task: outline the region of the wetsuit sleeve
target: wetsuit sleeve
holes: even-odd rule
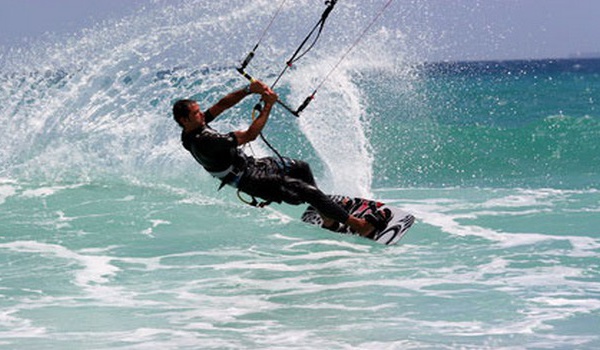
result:
[[[204,113],[205,123],[209,123],[215,119],[215,118],[210,111],[211,110],[206,110]]]

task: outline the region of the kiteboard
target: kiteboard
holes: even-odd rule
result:
[[[354,216],[361,218],[376,211],[381,211],[385,212],[388,219],[386,227],[382,231],[375,230],[368,238],[385,245],[392,245],[397,243],[406,233],[415,221],[415,217],[409,213],[397,208],[384,203],[367,199],[337,195],[330,195],[330,198],[344,208],[349,213]],[[301,216],[301,221],[322,227],[324,220],[313,206],[309,206]],[[335,232],[346,234],[359,235],[345,224],[338,224],[331,227],[323,227],[325,228]]]

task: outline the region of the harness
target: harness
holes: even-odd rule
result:
[[[294,164],[294,160],[287,158],[281,157],[272,159],[277,167],[277,171],[272,172],[283,178],[290,171],[290,167]],[[255,207],[262,208],[271,204],[273,200],[267,200],[259,201],[256,197],[252,195],[247,194],[252,199],[246,199],[242,197],[242,192],[238,187],[237,193],[238,199],[244,203]],[[239,184],[239,179],[244,175],[245,171],[242,171],[238,179],[237,180],[236,185]],[[223,187],[223,182],[219,189]]]
[[[272,200],[259,201],[254,195],[249,195],[251,199],[242,198],[242,192],[239,188],[240,181],[246,172],[246,168],[247,162],[244,161],[243,164],[231,165],[226,169],[222,171],[216,172],[206,171],[212,176],[220,180],[220,184],[218,188],[218,191],[222,189],[225,185],[229,185],[237,189],[237,193],[238,199],[244,203],[255,207],[262,208],[271,204]],[[282,176],[287,172],[286,169],[293,161],[282,157],[282,160],[276,159],[275,161],[280,171],[280,175]]]
[[[233,187],[238,188],[240,180],[244,173],[244,167],[235,167],[234,165],[230,165],[227,169],[219,172],[214,172],[208,171],[210,175],[221,180],[218,190],[221,190],[225,185],[229,185]]]

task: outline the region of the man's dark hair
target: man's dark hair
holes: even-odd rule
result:
[[[182,125],[181,120],[183,118],[188,118],[192,105],[197,102],[196,101],[188,99],[183,99],[175,102],[173,106],[173,113],[174,119],[179,125],[179,126],[183,127],[183,123]]]

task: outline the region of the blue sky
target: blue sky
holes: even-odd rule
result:
[[[430,43],[425,59],[436,60],[485,59],[546,58],[567,57],[578,54],[600,54],[600,0],[395,0],[386,14],[385,23],[403,30],[410,27],[409,36],[417,40],[423,33],[427,35]],[[22,45],[25,39],[35,40],[47,32],[60,34],[73,33],[107,19],[118,19],[155,0],[0,0],[0,46],[11,47]],[[393,15],[411,6],[416,9],[400,21]],[[373,0],[366,2],[358,1],[359,6],[378,6],[385,0]]]
[[[429,4],[428,26],[433,29],[434,36],[433,43],[440,47],[437,59],[490,58],[553,58],[568,57],[579,54],[593,54],[600,58],[600,0],[428,0],[423,2]]]
[[[119,18],[131,13],[145,4],[151,3],[151,0],[0,0],[0,46],[10,47],[20,45],[26,40],[34,40],[41,37],[46,32],[59,34],[74,33],[108,19]]]

